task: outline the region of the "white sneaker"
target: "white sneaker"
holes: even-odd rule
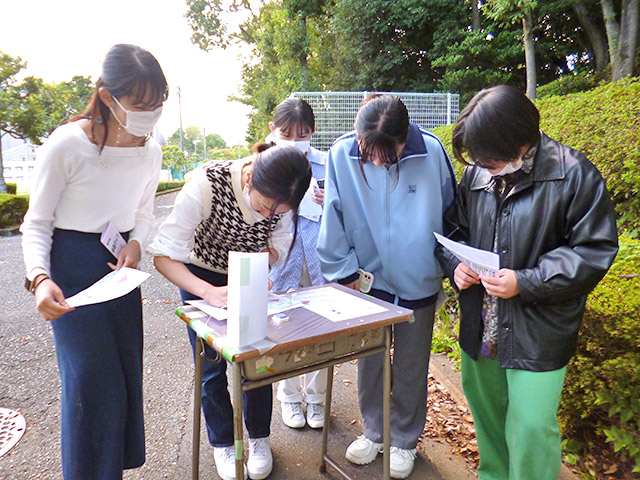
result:
[[[307,403],[306,417],[306,421],[308,425],[312,428],[322,428],[324,425],[324,405],[317,403]]]
[[[305,423],[305,417],[302,408],[302,404],[298,402],[281,402],[282,419],[285,424],[286,425],[292,428],[300,428],[304,427]]]
[[[223,480],[236,480],[235,455],[235,450],[234,446],[229,446],[227,447],[214,447],[214,459],[218,475]],[[247,479],[247,471],[245,467],[244,472],[244,478]]]
[[[273,459],[270,447],[270,442],[268,437],[262,438],[249,438],[249,454],[247,463],[247,467],[249,478],[253,480],[261,480],[266,478],[271,473],[273,465]]]
[[[410,475],[414,466],[414,461],[417,455],[417,449],[404,449],[392,446],[390,449],[390,477],[396,479],[404,479]]]
[[[383,444],[374,442],[363,435],[359,435],[357,439],[350,444],[346,452],[345,458],[352,463],[360,465],[369,464],[375,459],[378,454],[382,452]]]

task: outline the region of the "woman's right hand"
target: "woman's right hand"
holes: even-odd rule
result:
[[[74,307],[67,305],[63,292],[57,284],[50,279],[44,279],[37,287],[35,292],[36,306],[42,317],[47,321],[55,320],[64,314],[74,310]]]
[[[463,263],[460,263],[454,271],[454,280],[459,290],[463,290],[480,283],[480,279],[478,274],[476,273],[469,267]]]
[[[203,298],[206,302],[213,306],[222,308],[227,306],[227,300],[228,288],[227,286],[217,287],[211,285],[207,291]]]
[[[350,288],[355,290],[360,291],[360,285],[359,287],[360,282],[359,279],[357,279],[350,283],[346,284],[344,284],[345,287]]]

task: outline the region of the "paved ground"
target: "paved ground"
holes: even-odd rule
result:
[[[20,411],[27,420],[27,431],[18,445],[0,459],[0,480],[61,479],[59,445],[59,383],[52,336],[48,325],[38,315],[31,296],[23,289],[24,274],[19,236],[0,238],[0,298],[4,311],[0,327],[0,406]],[[184,324],[173,313],[179,302],[177,290],[160,276],[151,266],[151,259],[147,256],[140,267],[153,275],[143,286],[145,332],[144,371],[147,460],[143,467],[125,473],[125,480],[189,479],[191,474],[191,418],[193,379],[191,355]],[[281,424],[279,403],[275,401],[271,437],[275,463],[271,478],[280,480],[340,478],[331,468],[325,476],[317,471],[321,432],[309,429],[293,430]],[[347,362],[335,370],[332,430],[329,452],[355,479],[381,478],[381,460],[366,467],[356,467],[346,464],[343,457],[345,448],[361,431],[356,391],[356,365]],[[469,480],[474,478],[460,458],[450,455],[447,444],[429,441],[427,448],[429,458],[420,455],[411,478],[425,480]],[[201,479],[218,479],[213,465],[212,450],[206,443],[206,435],[203,428]],[[169,212],[176,194],[159,196],[156,203],[156,228]]]

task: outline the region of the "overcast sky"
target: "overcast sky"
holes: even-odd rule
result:
[[[249,108],[240,103],[226,101],[230,95],[237,95],[241,76],[240,48],[217,49],[210,52],[202,51],[190,41],[191,30],[184,16],[186,9],[186,0],[109,0],[105,2],[88,0],[9,0],[0,7],[0,51],[15,57],[19,56],[28,63],[26,74],[57,82],[70,80],[74,75],[91,76],[95,83],[100,73],[102,60],[110,47],[118,43],[133,43],[147,49],[158,59],[169,82],[170,92],[159,126],[164,135],[168,137],[179,128],[179,116],[177,86],[181,87],[183,128],[193,125],[206,128],[206,134],[219,133],[229,145],[244,144]]]

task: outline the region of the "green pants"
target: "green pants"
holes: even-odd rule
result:
[[[473,415],[480,457],[478,476],[480,480],[557,480],[561,465],[561,442],[557,414],[561,392],[567,367],[555,371],[541,372],[500,368],[496,360],[490,360],[480,357],[477,362],[462,351],[462,377],[463,387]]]

